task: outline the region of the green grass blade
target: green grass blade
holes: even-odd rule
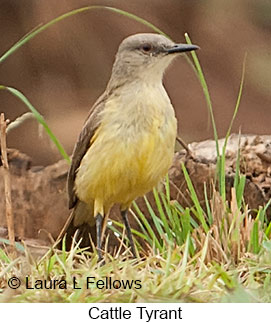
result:
[[[170,190],[169,177],[167,173],[165,180],[165,183],[166,197],[169,204],[171,200],[170,195]]]
[[[184,210],[183,208],[179,203],[175,203],[175,207],[176,207],[180,214],[185,214],[183,213],[187,212],[185,208]],[[198,228],[199,226],[197,222],[193,219],[194,218],[190,216],[190,223],[192,228],[195,229],[193,228]],[[189,211],[190,213],[190,208]]]
[[[263,210],[264,213],[266,213],[271,203],[271,199],[269,199],[269,200],[266,204]]]
[[[43,117],[34,107],[24,95],[19,91],[17,89],[1,85],[0,86],[0,90],[5,90],[9,92],[23,102],[29,109],[40,124],[42,125],[52,141],[56,146],[59,151],[65,160],[66,159],[70,163],[70,159],[63,147],[57,139],[47,124]]]
[[[240,209],[243,199],[244,192],[246,180],[246,176],[245,175],[241,175],[239,181],[237,188],[236,193],[237,204],[239,208]]]
[[[271,222],[270,222],[265,231],[265,234],[268,239],[270,239],[271,237]]]
[[[112,222],[112,224],[107,224],[107,228],[109,228],[112,232],[116,233],[120,238],[122,236],[122,232],[117,229],[116,226],[122,228],[120,229],[124,229],[124,225],[121,223],[117,221],[113,220],[111,220]],[[142,248],[142,247],[135,237],[136,236],[144,240],[146,240],[146,236],[141,232],[138,231],[134,229],[131,229],[131,231],[133,235],[134,241],[138,249]],[[124,237],[125,240],[128,245],[129,245],[129,240],[127,236],[127,234],[125,234]],[[115,225],[112,225],[113,224]]]
[[[166,215],[168,219],[170,226],[171,228],[171,226],[174,222],[174,220],[172,214],[171,209],[166,197],[162,192],[160,195],[164,208],[166,212]]]
[[[172,207],[171,206],[172,211],[173,225],[173,231],[177,244],[181,246],[183,243],[183,234],[184,234],[182,225],[181,221],[181,217],[178,212],[176,208]],[[185,225],[186,225],[186,222],[182,223]]]
[[[234,187],[236,191],[238,190],[238,186],[240,181],[240,145],[241,135],[239,131],[238,145],[237,156],[235,169],[234,186]]]
[[[168,37],[164,32],[149,22],[144,19],[126,11],[118,9],[113,7],[99,5],[90,6],[84,7],[70,11],[60,16],[59,16],[45,24],[35,29],[31,32],[24,36],[22,39],[17,42],[7,51],[0,57],[0,64],[12,54],[18,50],[22,46],[37,35],[50,27],[55,24],[67,18],[86,11],[97,9],[102,9],[117,13],[127,17],[136,21],[148,27],[154,31]]]
[[[166,233],[168,238],[171,240],[172,238],[172,234],[170,228],[169,229],[168,219],[165,214],[163,209],[159,195],[155,187],[153,190],[153,193],[155,201],[159,214],[160,217],[163,223],[164,229]]]
[[[244,83],[245,77],[246,65],[247,53],[246,53],[244,58],[243,61],[242,71],[240,84],[239,88],[238,95],[234,111],[233,116],[230,123],[229,127],[227,131],[226,138],[224,145],[226,148],[228,138],[231,132],[232,127],[239,109],[240,104],[243,92]]]
[[[11,263],[11,260],[10,259],[4,250],[0,248],[0,261],[7,263]]]
[[[141,221],[140,220],[136,214],[132,211],[132,213],[136,221],[139,226],[142,233],[142,237],[141,235],[138,236],[144,239],[146,241],[152,246],[153,245],[152,240]],[[122,229],[124,227],[123,224],[119,224],[122,225]],[[136,212],[137,212],[136,206],[135,208]],[[135,202],[134,202],[135,204],[137,203]],[[131,229],[132,231],[134,230],[132,229]],[[114,224],[114,221],[113,222]]]
[[[180,219],[182,231],[182,242],[183,244],[184,240],[185,242],[188,235],[192,231],[190,219],[191,215],[190,214],[190,209],[188,207],[184,210],[186,211],[181,215]]]
[[[15,242],[15,247],[18,251],[22,252],[26,251],[25,250],[24,246],[20,243],[19,242]],[[11,245],[10,241],[8,239],[0,238],[0,243],[8,245]]]
[[[266,229],[265,228],[265,233],[266,237],[270,239],[271,237],[271,222],[269,222],[269,223]],[[268,223],[267,215],[267,211],[269,208],[271,203],[271,199],[269,199],[268,204],[267,202],[263,210],[264,215],[267,220]]]
[[[259,224],[258,220],[255,220],[252,229],[251,236],[251,240],[249,242],[249,250],[256,254],[258,253],[260,248],[259,245]]]
[[[243,91],[244,82],[246,66],[246,59],[247,55],[246,53],[243,62],[242,72],[238,95],[233,115],[229,126],[226,134],[224,143],[222,151],[221,161],[219,170],[219,174],[220,182],[219,180],[220,186],[220,190],[223,201],[227,200],[226,199],[226,192],[225,173],[225,169],[226,149],[228,141],[234,121],[235,121],[236,116],[239,109],[240,104]]]
[[[155,247],[160,251],[162,251],[162,246],[158,240],[152,228],[147,220],[145,216],[141,211],[135,202],[133,202],[133,206],[135,209],[139,217],[146,229],[148,233],[151,238],[151,239],[154,243]]]
[[[146,196],[144,196],[144,200],[145,202],[150,215],[151,215],[152,218],[155,226],[157,230],[159,235],[162,237],[166,236],[165,235],[165,233],[162,227],[162,222],[156,215],[148,200]]]
[[[104,6],[96,6],[97,9],[105,9],[110,11],[115,12],[122,15],[127,17],[140,23],[148,27],[154,31],[165,36],[165,37],[169,38],[169,36],[160,29],[153,24],[146,20],[136,15],[120,9],[112,7]]]
[[[205,202],[207,213],[207,214],[209,225],[210,227],[213,223],[213,217],[211,212],[210,205],[208,198],[207,190],[206,185],[206,181],[204,184],[204,194]]]
[[[191,180],[187,171],[184,164],[182,163],[181,162],[182,169],[189,191],[191,195],[191,198],[195,206],[197,213],[196,211],[196,215],[200,221],[202,225],[205,232],[208,233],[209,229],[204,216],[204,212],[199,202],[198,198]]]
[[[218,137],[213,110],[211,99],[208,88],[203,72],[195,51],[192,51],[191,53],[196,69],[199,80],[202,87],[205,98],[211,119],[214,134],[214,138],[216,143],[216,147],[217,155],[218,157],[220,155],[219,150],[218,141]],[[191,40],[188,34],[186,33],[185,32],[185,37],[186,41],[188,44],[192,44]]]
[[[182,243],[184,243],[189,235],[190,244],[189,242],[189,251],[191,256],[193,256],[195,254],[195,250],[194,246],[192,242],[191,234],[193,230],[191,225],[192,221],[191,220],[192,218],[190,214],[190,209],[188,208],[186,208],[184,213],[182,214],[180,218],[182,227]]]

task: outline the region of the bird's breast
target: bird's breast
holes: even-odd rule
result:
[[[173,109],[167,96],[159,92],[152,95],[150,93],[141,99],[136,99],[125,102],[125,96],[121,96],[115,100],[108,101],[108,105],[103,112],[101,125],[97,130],[93,137],[91,146],[84,157],[78,170],[75,184],[79,198],[86,202],[92,199],[98,198],[110,204],[117,203],[127,203],[151,190],[166,174],[172,162],[174,151],[177,125]]]

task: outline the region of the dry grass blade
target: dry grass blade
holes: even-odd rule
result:
[[[7,123],[6,121],[3,113],[1,113],[0,120],[0,129],[1,151],[1,157],[4,173],[4,186],[5,192],[6,214],[6,218],[8,229],[8,234],[12,252],[13,253],[15,254],[15,243],[14,222],[12,209],[11,196],[11,183],[7,156],[6,137],[6,133]]]
[[[17,119],[10,123],[9,123],[6,129],[6,133],[8,133],[14,129],[18,127],[27,120],[32,119],[34,119],[34,116],[32,112],[28,112],[16,118]]]

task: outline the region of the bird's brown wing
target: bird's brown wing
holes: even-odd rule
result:
[[[70,209],[74,207],[77,201],[77,197],[74,190],[74,183],[76,175],[77,170],[80,165],[81,161],[91,144],[91,139],[100,124],[99,112],[103,110],[105,101],[107,96],[105,92],[96,102],[92,108],[86,120],[73,151],[71,164],[68,175],[67,186],[69,202],[69,207]]]

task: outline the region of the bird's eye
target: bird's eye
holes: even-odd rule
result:
[[[150,52],[152,48],[153,47],[149,44],[145,44],[143,45],[142,46],[142,50],[147,53],[148,52]]]

